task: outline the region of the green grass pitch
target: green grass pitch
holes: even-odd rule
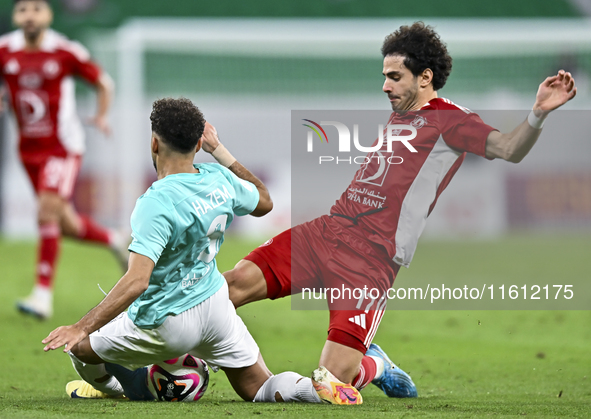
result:
[[[321,405],[257,404],[242,402],[232,391],[223,373],[212,374],[208,391],[200,402],[184,404],[103,400],[70,400],[64,392],[65,383],[77,377],[66,355],[58,351],[43,354],[41,341],[54,327],[75,322],[103,297],[96,283],[109,290],[120,276],[116,263],[105,249],[64,242],[56,286],[54,318],[44,323],[19,315],[14,308],[15,299],[28,293],[32,283],[35,255],[35,243],[0,241],[0,418],[147,418],[228,417],[336,417],[340,418],[411,417],[463,418],[482,417],[591,417],[591,311],[390,311],[386,313],[375,339],[403,369],[410,372],[418,388],[419,399],[389,399],[371,385],[363,391],[364,405],[356,407],[337,407]],[[515,275],[533,274],[545,283],[564,276],[589,277],[590,239],[582,237],[540,238],[514,237],[492,242],[421,243],[411,269],[399,273],[407,277],[462,275],[468,278],[486,274],[510,281]],[[320,311],[291,311],[289,299],[256,303],[238,310],[258,343],[270,369],[275,372],[291,370],[307,375],[315,368],[326,334],[328,313]],[[256,245],[229,237],[218,258],[220,269],[227,269]]]

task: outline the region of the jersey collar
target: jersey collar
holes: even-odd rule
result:
[[[45,32],[43,39],[40,46],[40,51],[49,52],[53,52],[57,48],[58,42],[58,36],[56,32],[48,28]],[[10,52],[20,51],[24,49],[26,45],[23,31],[20,29],[13,32],[10,37],[8,45]]]

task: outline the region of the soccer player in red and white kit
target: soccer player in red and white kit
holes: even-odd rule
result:
[[[418,134],[411,142],[394,141],[390,152],[385,140],[380,150],[369,154],[347,189],[326,215],[283,232],[249,254],[232,269],[224,274],[230,287],[230,297],[236,307],[265,298],[274,299],[301,292],[302,288],[379,289],[380,295],[366,296],[361,305],[329,304],[330,318],[328,337],[320,357],[319,368],[312,375],[314,385],[324,401],[340,404],[357,404],[362,397],[344,397],[335,390],[341,382],[360,390],[371,381],[391,397],[417,397],[416,387],[409,376],[393,364],[382,350],[372,342],[387,303],[385,292],[392,284],[400,266],[409,266],[427,219],[438,198],[460,166],[468,152],[490,159],[500,158],[512,162],[519,162],[527,155],[540,135],[543,123],[548,114],[574,97],[577,92],[571,74],[562,70],[541,82],[530,116],[511,132],[503,134],[483,122],[477,114],[438,96],[437,91],[443,87],[451,70],[452,60],[437,33],[430,27],[419,22],[403,27],[386,37],[382,47],[384,83],[383,88],[394,110],[387,124],[412,125]],[[386,163],[391,156],[403,157],[403,163],[392,167]],[[375,206],[375,197],[383,198]]]
[[[107,115],[112,96],[112,81],[90,57],[85,48],[49,28],[53,17],[49,2],[41,0],[15,0],[13,14],[13,22],[19,29],[0,37],[0,74],[3,78],[16,119],[20,138],[19,145],[20,156],[38,198],[38,208],[39,242],[36,284],[30,296],[18,302],[17,307],[20,311],[44,319],[52,316],[52,283],[62,235],[111,247],[122,263],[126,263],[125,239],[115,232],[101,227],[90,218],[77,214],[70,201],[84,150],[84,130],[76,113],[74,76],[78,76],[96,88],[98,101],[97,112],[91,122],[106,135],[110,133]]]

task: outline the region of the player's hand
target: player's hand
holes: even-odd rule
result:
[[[202,142],[202,149],[206,152],[211,154],[220,144],[219,138],[216,130],[214,126],[207,122],[206,121],[204,131],[202,137],[201,136]]]
[[[563,70],[560,70],[557,75],[546,78],[540,85],[536,96],[536,100],[533,109],[537,117],[544,117],[551,111],[556,109],[575,97],[577,89],[576,89],[574,79],[570,73]]]
[[[88,122],[90,124],[97,128],[100,132],[102,132],[105,136],[110,137],[112,133],[111,127],[108,121],[106,116],[96,116],[94,117],[89,119]]]
[[[66,345],[65,349],[62,351],[66,352],[80,342],[86,338],[88,334],[74,324],[70,326],[65,326],[59,327],[51,332],[42,342],[45,346],[44,351],[54,350]]]

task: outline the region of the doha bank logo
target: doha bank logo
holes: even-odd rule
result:
[[[377,134],[378,139],[372,146],[365,146],[360,143],[359,136],[359,124],[353,124],[353,137],[351,142],[351,131],[345,124],[338,121],[321,121],[318,123],[309,119],[302,119],[307,123],[301,124],[311,130],[307,130],[307,141],[306,146],[309,153],[314,152],[314,142],[329,143],[328,136],[324,127],[332,127],[336,128],[338,135],[338,153],[351,153],[351,143],[357,151],[364,153],[366,155],[360,156],[343,158],[342,156],[329,155],[319,156],[319,164],[331,162],[342,163],[346,162],[360,164],[367,163],[367,154],[385,152],[383,153],[392,154],[393,142],[401,142],[410,152],[414,153],[419,152],[412,146],[411,142],[417,135],[417,129],[422,127],[424,123],[418,124],[414,123],[408,124],[387,124],[385,130],[382,124],[378,125]],[[391,164],[399,164],[404,160],[398,156],[392,156],[387,159],[386,163]],[[386,149],[382,149],[385,143]]]

